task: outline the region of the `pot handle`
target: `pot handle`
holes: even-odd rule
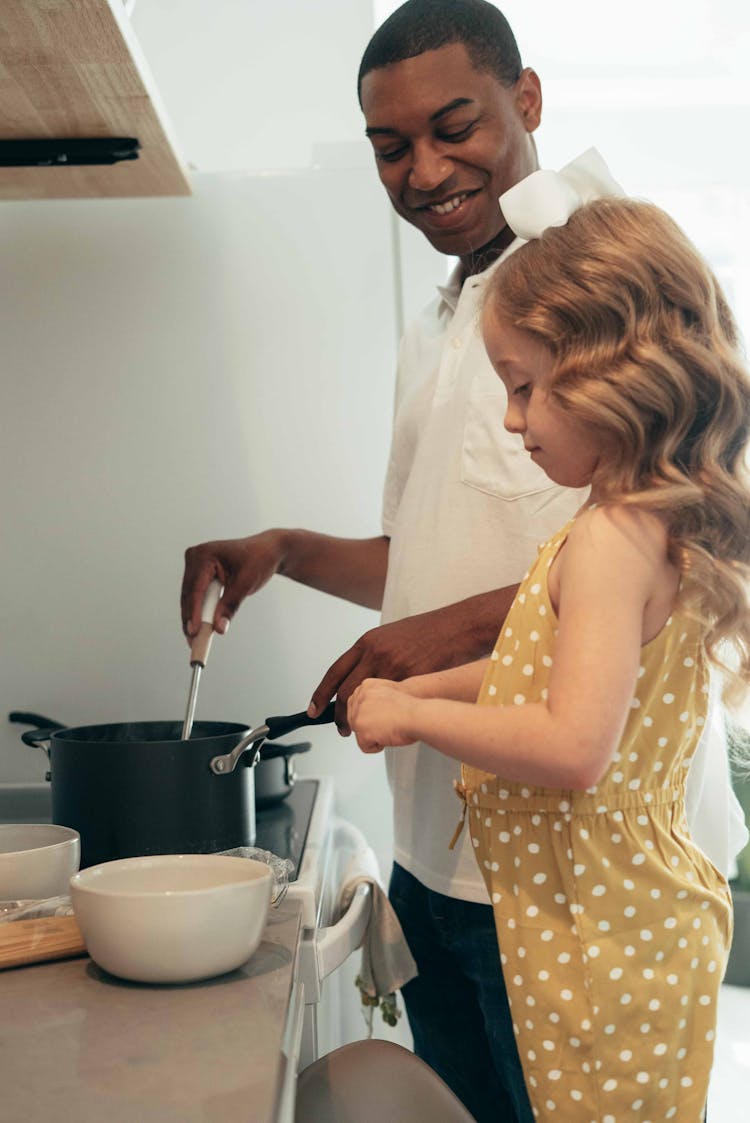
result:
[[[38,714],[18,711],[13,711],[8,714],[8,720],[14,723],[31,725],[37,728],[21,734],[21,740],[28,746],[42,749],[49,758],[50,734],[55,731],[66,728],[63,724]]]
[[[38,714],[19,711],[13,711],[8,714],[8,722],[34,726],[38,729],[51,730],[55,730],[65,728],[63,724]]]
[[[302,727],[332,723],[335,716],[335,704],[333,700],[317,718],[310,718],[306,711],[292,715],[267,718],[264,724],[254,729],[241,740],[230,753],[213,757],[210,762],[210,768],[216,775],[225,775],[233,772],[239,758],[249,749],[254,750],[254,758],[250,764],[251,768],[258,762],[261,746],[264,740],[278,737]]]
[[[290,758],[295,755],[305,753],[312,749],[312,743],[309,741],[291,743],[281,743],[277,742],[273,743],[266,740],[261,747],[259,763],[261,763],[281,758]]]

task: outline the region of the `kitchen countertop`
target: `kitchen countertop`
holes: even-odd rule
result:
[[[49,1123],[49,1119],[64,1118],[83,1123],[273,1123],[282,1117],[281,1102],[289,1103],[290,1067],[296,1065],[293,1022],[301,1000],[296,972],[301,920],[301,903],[288,899],[271,912],[261,945],[244,967],[223,976],[189,985],[162,986],[131,983],[106,974],[87,957],[19,968],[0,972],[0,1120],[4,1123]]]

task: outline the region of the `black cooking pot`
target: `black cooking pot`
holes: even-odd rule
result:
[[[205,853],[255,844],[254,770],[263,742],[305,726],[333,722],[333,702],[316,720],[303,713],[271,719],[251,731],[244,725],[226,722],[195,722],[190,740],[181,740],[182,722],[135,722],[68,728],[35,714],[10,713],[9,720],[38,727],[21,735],[24,743],[45,749],[49,756],[53,822],[75,828],[81,836],[81,868],[118,858],[147,854],[188,852]]]
[[[310,750],[312,746],[310,742],[302,742],[291,744],[277,743],[273,744],[266,741],[261,746],[257,763],[254,768],[255,806],[258,811],[278,804],[290,794],[297,778],[294,758]]]

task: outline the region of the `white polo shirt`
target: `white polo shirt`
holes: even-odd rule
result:
[[[586,492],[560,489],[525,454],[521,438],[503,429],[506,394],[486,355],[477,321],[481,297],[498,261],[484,273],[468,279],[460,288],[458,267],[450,281],[406,333],[400,349],[392,445],[384,492],[383,532],[391,539],[382,617],[385,623],[519,582],[542,543],[570,518],[585,499]],[[394,800],[394,859],[432,890],[465,900],[487,902],[487,895],[466,829],[452,852],[447,847],[461,810],[452,782],[459,777],[460,764],[423,744],[385,750],[387,772]],[[744,820],[730,787],[723,737],[704,738],[688,777],[688,814],[694,839],[723,872],[745,842]]]
[[[392,445],[384,492],[383,532],[391,539],[382,616],[385,623],[519,582],[541,542],[557,530],[580,506],[587,493],[567,491],[552,483],[524,451],[521,439],[504,431],[505,391],[485,352],[477,321],[481,295],[496,263],[483,274],[470,278],[459,288],[459,267],[448,285],[405,334],[400,348]],[[459,898],[487,903],[487,895],[466,830],[453,851],[447,848],[461,809],[452,784],[460,776],[460,764],[420,742],[407,748],[385,749],[387,772],[394,799],[394,859],[429,888]]]

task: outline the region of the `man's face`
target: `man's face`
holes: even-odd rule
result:
[[[379,175],[397,213],[420,230],[438,251],[467,258],[493,241],[506,225],[499,208],[498,196],[537,168],[536,152],[532,136],[541,116],[541,92],[535,72],[526,69],[512,88],[504,87],[491,73],[475,69],[463,44],[455,43],[369,72],[362,81],[361,96],[368,134],[374,149]]]

